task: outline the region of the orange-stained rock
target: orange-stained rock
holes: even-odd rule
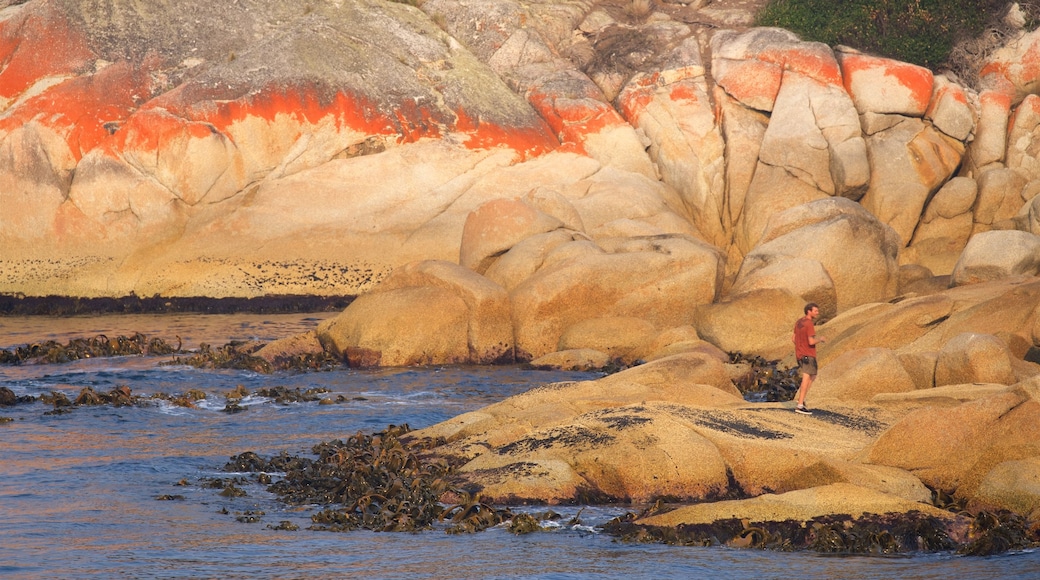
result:
[[[872,113],[895,114],[917,117],[924,116],[932,97],[933,89],[933,75],[931,71],[923,67],[890,59],[852,52],[843,52],[839,51],[836,56],[842,70],[844,85],[860,113]]]
[[[961,141],[967,141],[973,134],[977,120],[978,110],[977,94],[973,92],[969,93],[964,87],[952,82],[940,75],[934,78],[934,92],[924,118],[931,121],[935,128],[952,137]]]
[[[1004,46],[987,55],[986,61],[978,72],[979,84],[985,88],[1000,91],[1016,102],[1028,94],[1035,93],[1040,86],[1040,32],[1035,30],[1013,38]]]
[[[712,75],[717,83],[737,100],[750,107],[765,111],[772,111],[785,71],[797,72],[824,85],[842,86],[842,79],[840,70],[832,50],[822,43],[804,42],[791,32],[775,28],[754,28],[745,32],[721,31],[712,36]]]
[[[690,57],[682,62],[683,66],[650,75],[638,75],[625,86],[618,98],[618,105],[628,122],[642,131],[650,141],[649,152],[664,182],[675,188],[681,195],[684,212],[692,217],[693,224],[706,240],[721,248],[728,245],[732,223],[726,213],[724,172],[725,168],[725,146],[707,90],[703,67],[699,59]],[[683,54],[696,54],[696,46],[685,50]]]

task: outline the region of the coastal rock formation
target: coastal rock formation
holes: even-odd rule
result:
[[[625,3],[598,1],[345,0],[313,4],[247,0],[234,3],[30,0],[5,4],[0,20],[0,293],[37,296],[358,296],[348,308],[312,333],[269,347],[262,357],[329,352],[355,366],[518,362],[572,368],[636,365],[595,381],[545,386],[422,430],[432,454],[464,460],[460,475],[467,488],[498,501],[620,501],[745,499],[675,514],[670,521],[697,521],[709,514],[751,518],[926,509],[928,486],[986,509],[1034,510],[1038,424],[1035,378],[1040,372],[1040,73],[1037,31],[1016,37],[982,66],[977,87],[908,64],[806,41],[783,29],[753,28],[715,3]],[[742,372],[726,353],[744,353],[792,363],[791,326],[809,300],[822,306],[820,364],[811,418],[793,414],[786,403],[747,403],[733,384]]]

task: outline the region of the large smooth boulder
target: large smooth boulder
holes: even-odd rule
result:
[[[898,255],[901,244],[893,229],[879,221],[856,202],[842,198],[829,198],[795,207],[772,216],[759,245],[746,256],[734,284],[734,288],[754,286],[753,278],[769,275],[778,267],[773,264],[798,264],[791,259],[815,261],[819,263],[833,284],[837,312],[865,303],[886,300],[896,294],[899,276]],[[793,285],[792,293],[807,294],[804,281]],[[826,296],[827,289],[825,285],[815,293],[818,297]],[[821,282],[825,284],[825,279],[817,275]]]
[[[620,359],[627,363],[635,361],[629,354],[645,342],[657,332],[655,326],[642,318],[623,317],[588,318],[571,326],[564,331],[560,338],[558,349],[562,351],[576,349],[592,349],[602,351],[614,359]]]
[[[810,397],[814,402],[829,399],[841,401],[870,401],[876,394],[887,393],[899,393],[914,390],[916,385],[913,379],[903,366],[894,351],[882,348],[865,349],[848,351],[834,358],[826,365],[822,366],[810,392]]]
[[[966,332],[957,335],[944,345],[938,354],[935,370],[935,386],[970,383],[994,383],[1008,385],[1016,382],[1011,361],[1012,357],[1005,343],[993,335]]]
[[[630,317],[641,318],[659,327],[670,326],[689,320],[695,305],[713,302],[721,286],[722,259],[717,249],[687,236],[667,235],[651,237],[603,240],[603,247],[581,242],[574,242],[557,247],[548,254],[541,268],[510,291],[518,358],[526,360],[557,350],[560,337],[567,328],[582,320],[604,317]]]
[[[997,465],[985,475],[972,502],[972,508],[978,510],[1008,510],[1034,518],[1040,515],[1040,457],[1032,457],[1020,460],[1007,461]]]
[[[881,435],[865,454],[869,463],[904,468],[916,475],[928,486],[967,498],[974,497],[983,479],[996,466],[1006,461],[1025,459],[1040,455],[1040,404],[1023,389],[1010,387],[1001,393],[952,407],[925,407],[911,412]]]
[[[354,366],[396,366],[461,363],[486,364],[512,360],[514,352],[508,293],[503,288],[470,270],[448,262],[427,261],[406,265],[396,270],[375,290],[359,297],[338,316],[321,324],[318,329],[319,338],[330,351],[344,358]]]
[[[978,182],[962,175],[948,180],[931,199],[927,204],[913,237],[908,254],[912,254],[912,262],[926,267],[936,275],[947,275],[951,273],[955,264],[972,233],[974,220],[973,209],[978,193]]]
[[[978,233],[970,239],[955,266],[951,278],[951,285],[966,285],[1018,276],[1034,276],[1040,273],[1040,235],[1014,230],[1002,230]]]
[[[1021,193],[1027,184],[1027,178],[1016,170],[1001,168],[995,168],[983,172],[978,179],[978,193],[974,208],[974,222],[973,232],[983,232],[992,229],[1007,229],[1004,225],[1019,212],[1025,203]]]
[[[534,235],[550,232],[563,227],[563,222],[520,200],[498,199],[483,204],[467,217],[462,233],[459,264],[482,274],[486,272],[495,258],[511,248],[521,241]]]

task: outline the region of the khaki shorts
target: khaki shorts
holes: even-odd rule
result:
[[[799,369],[801,374],[807,374],[811,376],[815,376],[818,370],[816,357],[804,356],[799,361]]]

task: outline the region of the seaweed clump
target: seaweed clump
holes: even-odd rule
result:
[[[781,365],[779,360],[767,360],[759,356],[747,356],[740,352],[730,353],[730,364],[746,364],[749,368],[747,372],[732,381],[747,401],[754,402],[779,402],[792,400],[798,391],[800,378],[797,367],[788,367]]]
[[[53,340],[28,344],[7,350],[0,350],[0,364],[20,364],[28,362],[39,362],[57,364],[89,358],[143,355],[165,355],[180,352],[181,342],[175,347],[162,338],[150,338],[140,333],[136,333],[130,336],[120,336],[112,338],[102,334],[89,338],[70,339],[65,345]]]
[[[439,522],[449,522],[448,533],[477,532],[509,520],[513,514],[507,509],[500,509],[451,487],[448,479],[455,467],[445,459],[427,460],[420,456],[421,447],[404,443],[400,438],[411,429],[406,425],[392,426],[371,436],[359,432],[350,438],[319,443],[311,449],[316,459],[282,454],[266,460],[251,451],[233,456],[225,466],[225,471],[258,473],[258,480],[270,473],[282,473],[281,478],[269,485],[267,490],[277,495],[279,500],[291,505],[319,505],[328,506],[311,516],[311,529],[341,532],[362,529],[377,531],[413,531],[429,529]],[[457,503],[446,508],[440,501],[443,495],[461,498]]]

